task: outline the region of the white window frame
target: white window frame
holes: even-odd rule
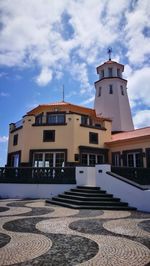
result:
[[[33,157],[33,167],[50,167],[50,166],[46,166],[45,163],[45,155],[48,154],[53,154],[53,166],[51,167],[54,167],[55,169],[56,165],[56,156],[58,153],[62,153],[64,154],[64,160],[62,164],[62,167],[64,167],[65,161],[64,163],[65,159],[65,153],[60,151],[60,152],[59,151],[55,152],[47,152],[49,151],[45,152],[40,152],[36,151],[38,152],[34,152]],[[42,166],[36,166],[35,163],[35,155],[37,154],[42,154]]]

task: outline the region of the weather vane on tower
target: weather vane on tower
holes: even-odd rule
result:
[[[110,46],[107,50],[107,51],[109,55],[109,60],[111,60],[111,58],[112,48]]]

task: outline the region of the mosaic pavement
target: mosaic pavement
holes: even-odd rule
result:
[[[26,201],[16,200],[0,200],[0,265],[8,265],[29,266],[33,265],[44,266],[71,266],[75,265],[88,266],[131,266],[135,266],[150,265],[150,214],[134,211],[112,211],[90,210],[75,210],[46,204],[44,200],[30,200]]]

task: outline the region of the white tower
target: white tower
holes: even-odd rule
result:
[[[112,119],[112,132],[116,132],[129,131],[134,130],[130,107],[127,92],[127,80],[122,78],[122,73],[124,70],[124,65],[123,65],[111,60],[111,49],[108,50],[109,56],[109,60],[103,64],[97,67],[97,74],[99,74],[99,80],[95,82],[96,93],[95,98],[94,107],[97,115],[107,117]]]

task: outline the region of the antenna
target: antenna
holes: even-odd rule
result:
[[[107,52],[109,55],[109,59],[111,62],[111,57],[112,49],[110,46],[107,50]]]
[[[64,103],[64,85],[63,83],[62,90],[63,101]]]

